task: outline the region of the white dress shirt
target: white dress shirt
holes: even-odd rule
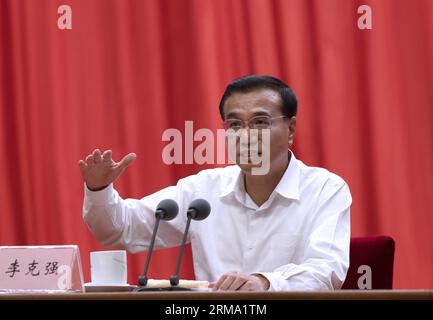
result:
[[[161,221],[155,243],[155,248],[177,247],[181,241],[186,222],[186,211],[191,201],[198,198],[206,199],[211,204],[211,212],[208,218],[202,221],[192,221],[188,239],[191,243],[196,280],[217,281],[222,274],[232,271],[263,274],[270,282],[270,290],[326,290],[339,289],[345,279],[349,264],[350,218],[351,195],[348,186],[340,177],[321,168],[307,166],[296,159],[293,153],[290,162],[283,176],[267,201],[259,208],[244,190],[243,174],[238,166],[204,170],[194,175],[179,180],[176,186],[168,187],[141,199],[122,199],[112,185],[100,191],[93,192],[86,188],[83,207],[83,218],[97,239],[105,246],[122,246],[132,253],[147,250],[153,229],[155,208],[162,199],[175,199],[179,206],[179,215],[172,221]]]

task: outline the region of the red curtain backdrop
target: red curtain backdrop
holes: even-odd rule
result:
[[[180,178],[210,166],[190,165],[164,165],[161,155],[165,142],[160,138],[166,128],[177,128],[183,132],[184,121],[193,119],[195,128],[220,128],[218,104],[225,87],[233,78],[248,74],[270,74],[281,78],[292,86],[299,98],[298,127],[294,149],[297,156],[309,165],[322,166],[342,176],[349,183],[353,196],[352,219],[352,236],[386,234],[396,239],[395,288],[433,288],[433,90],[433,0],[387,0],[313,0],[148,0],[138,1],[82,0],[0,0],[0,245],[79,244],[86,281],[90,281],[88,252],[102,249],[82,221],[83,184],[77,163],[95,148],[112,149],[117,160],[128,152],[137,152],[138,158],[115,185],[123,197],[142,197],[174,183]],[[158,252],[152,260],[151,277],[166,278],[173,274],[178,248]],[[146,253],[128,255],[130,283],[134,283],[142,270]],[[57,9],[63,3],[72,7],[72,30],[59,30]],[[360,30],[357,26],[359,15],[356,10],[363,3],[372,8],[372,30]],[[183,264],[182,277],[193,277],[190,251]]]

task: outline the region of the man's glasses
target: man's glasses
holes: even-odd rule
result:
[[[237,131],[243,128],[244,128],[244,124],[250,129],[259,129],[257,130],[269,129],[272,125],[274,120],[282,118],[286,118],[286,116],[273,117],[265,116],[255,116],[246,121],[239,119],[228,119],[223,122],[223,126],[225,130],[227,130],[231,129],[235,131]]]

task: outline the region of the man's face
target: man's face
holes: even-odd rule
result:
[[[296,123],[296,117],[290,119],[283,117],[281,97],[278,92],[272,89],[263,88],[246,93],[233,93],[226,101],[224,107],[224,120],[239,119],[243,121],[243,126],[245,130],[240,131],[247,134],[250,131],[245,126],[246,122],[254,117],[261,116],[265,116],[276,119],[271,120],[271,125],[269,129],[270,145],[266,147],[266,142],[264,146],[262,151],[262,135],[259,130],[258,141],[258,156],[264,158],[262,152],[269,152],[270,167],[270,171],[281,169],[282,166],[286,166],[288,162],[288,147],[293,143],[293,139]],[[251,148],[255,147],[251,144],[251,140],[247,143],[243,143],[241,137],[238,137],[236,141],[236,162],[245,174],[251,174],[251,169],[259,167],[263,164],[252,161],[246,161],[247,163],[240,161],[242,155],[249,158]]]

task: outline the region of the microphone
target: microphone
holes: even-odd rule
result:
[[[187,221],[182,241],[177,263],[176,267],[175,274],[170,277],[171,290],[190,290],[190,289],[179,287],[179,273],[186,242],[187,237],[190,225],[192,219],[197,220],[203,220],[207,218],[210,214],[211,208],[207,200],[201,199],[197,199],[192,201],[187,211]]]
[[[155,213],[155,217],[156,219],[149,248],[144,270],[143,275],[139,277],[138,281],[140,286],[136,291],[144,291],[146,287],[148,278],[147,279],[147,274],[153,249],[156,236],[159,225],[159,221],[162,220],[168,221],[173,219],[177,216],[179,209],[177,204],[174,200],[170,199],[165,199],[160,202],[157,207]]]

